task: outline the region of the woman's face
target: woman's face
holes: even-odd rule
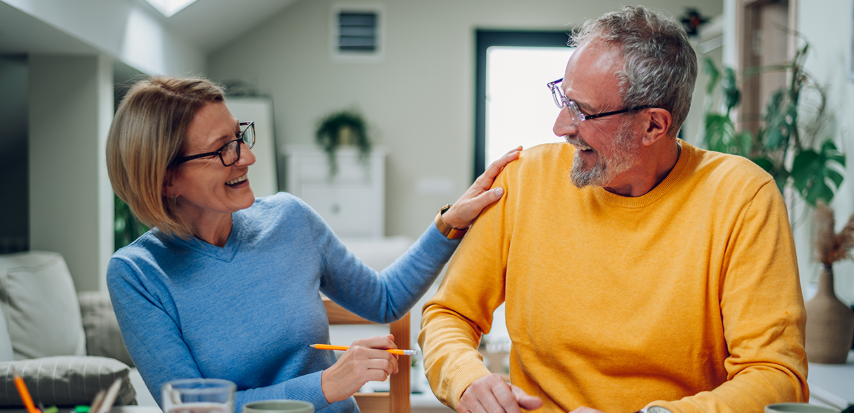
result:
[[[206,157],[190,160],[179,165],[167,186],[166,195],[172,198],[177,195],[178,209],[184,219],[198,224],[208,220],[214,220],[250,206],[254,203],[255,198],[247,177],[248,167],[254,163],[256,158],[250,149],[244,144],[240,143],[240,159],[232,165],[225,167],[219,156]],[[197,113],[188,127],[187,136],[180,157],[216,151],[229,142],[235,140],[240,132],[238,121],[230,112],[223,102],[208,103]]]

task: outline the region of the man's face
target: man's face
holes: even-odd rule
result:
[[[563,137],[576,148],[571,175],[572,184],[580,188],[590,185],[604,187],[617,185],[621,175],[637,163],[640,143],[632,127],[632,114],[615,115],[586,120],[575,125],[569,112],[565,106],[560,112],[553,128],[555,134]],[[588,115],[623,109],[616,74],[622,67],[623,61],[616,50],[608,47],[594,39],[578,48],[572,55],[567,65],[564,79],[559,85],[569,100],[575,101],[581,111]]]

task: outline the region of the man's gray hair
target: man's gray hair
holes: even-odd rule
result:
[[[648,105],[665,109],[671,113],[672,122],[667,134],[674,137],[688,115],[697,74],[697,59],[683,26],[670,18],[640,6],[626,6],[622,10],[609,13],[595,20],[589,20],[573,35],[570,45],[575,46],[597,39],[619,48],[624,61],[623,69],[617,73],[624,108]]]

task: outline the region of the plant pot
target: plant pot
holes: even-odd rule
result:
[[[807,315],[805,348],[809,362],[829,364],[845,364],[854,334],[854,313],[835,296],[832,267],[825,267],[820,274],[819,287],[816,296],[805,304]]]
[[[347,146],[356,144],[352,138],[352,130],[349,126],[345,126],[341,126],[338,130],[338,142],[339,146]]]

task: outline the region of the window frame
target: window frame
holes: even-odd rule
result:
[[[485,171],[486,154],[485,133],[486,120],[485,116],[486,96],[486,70],[487,48],[495,46],[548,47],[555,47],[568,46],[572,28],[558,30],[508,30],[476,29],[475,35],[476,39],[475,98],[475,110],[474,169],[473,179],[475,179]]]

